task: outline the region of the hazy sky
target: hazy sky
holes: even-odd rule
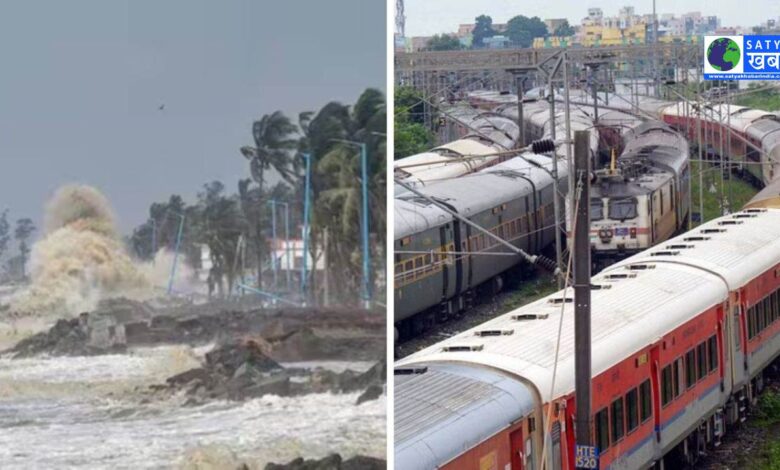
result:
[[[251,121],[280,108],[294,117],[301,110],[314,110],[333,99],[352,104],[365,87],[386,88],[386,8],[384,0],[125,0],[3,0],[0,4],[0,209],[10,208],[12,217],[29,216],[40,223],[42,208],[48,196],[63,182],[84,182],[97,186],[109,196],[125,233],[146,219],[149,204],[177,192],[191,202],[203,183],[220,178],[233,192],[238,178],[249,176],[247,164],[237,149],[251,142]]]
[[[458,24],[473,22],[475,17],[483,13],[491,16],[495,22],[504,22],[516,15],[535,16],[542,18],[567,18],[573,24],[579,24],[580,20],[586,16],[588,7],[600,7],[607,16],[616,15],[622,6],[634,6],[637,14],[652,13],[652,0],[637,1],[633,0],[567,0],[529,1],[523,2],[516,0],[405,0],[406,22],[406,36],[422,36],[445,32],[455,32]],[[724,26],[754,26],[769,18],[777,18],[780,14],[780,3],[776,0],[747,0],[742,2],[727,0],[656,0],[657,13],[672,13],[679,14],[692,11],[699,11],[703,14],[716,15],[721,18]]]

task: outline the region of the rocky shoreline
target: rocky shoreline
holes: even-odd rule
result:
[[[376,399],[384,394],[387,368],[384,358],[384,320],[374,312],[355,310],[323,310],[305,309],[267,310],[223,303],[156,307],[122,298],[101,303],[95,312],[83,313],[76,318],[60,319],[48,330],[21,340],[13,347],[1,353],[15,359],[42,356],[88,356],[126,353],[133,348],[175,344],[197,346],[216,344],[205,356],[202,365],[171,377],[142,391],[144,402],[184,395],[188,406],[213,400],[241,401],[266,395],[295,396],[318,393],[361,393],[355,404]],[[320,361],[376,362],[371,369],[363,373],[350,370],[336,372],[322,368],[311,369],[281,366],[281,362]]]
[[[38,355],[75,356],[121,353],[132,347],[180,344],[196,346],[238,338],[255,338],[271,349],[271,355],[278,361],[328,360],[373,361],[384,357],[385,345],[384,317],[374,312],[355,310],[277,309],[267,310],[220,303],[194,306],[152,307],[143,303],[122,299],[102,303],[96,311],[82,314],[75,318],[60,319],[48,330],[21,340],[13,347],[0,353],[15,358],[33,357]]]
[[[387,463],[385,460],[364,456],[355,456],[349,459],[345,460],[338,454],[332,454],[321,459],[309,459],[297,458],[285,464],[268,463],[263,470],[382,470],[386,469]]]
[[[205,355],[205,361],[202,367],[195,368],[168,378],[165,384],[150,385],[147,399],[168,397],[182,393],[187,396],[186,405],[197,405],[212,400],[222,400],[241,401],[266,395],[295,396],[317,393],[351,393],[363,391],[356,401],[357,405],[380,397],[384,392],[387,369],[386,361],[379,361],[366,372],[360,373],[349,369],[339,373],[322,368],[309,369],[301,368],[285,368],[267,355],[262,344],[254,340],[234,340],[217,346]]]

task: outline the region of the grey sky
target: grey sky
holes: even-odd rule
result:
[[[249,175],[246,163],[238,152],[239,146],[251,143],[251,121],[278,108],[295,117],[299,111],[316,109],[333,99],[352,104],[365,87],[386,88],[386,8],[384,0],[229,0],[91,0],[4,0],[0,5],[0,208],[10,208],[12,217],[29,216],[40,223],[43,206],[48,196],[62,183],[83,182],[97,186],[108,195],[118,215],[123,233],[146,219],[149,204],[177,192],[191,202],[203,183],[218,178],[234,192],[237,179]]]
[[[542,18],[567,18],[573,24],[578,24],[587,14],[587,7],[601,7],[608,16],[616,15],[620,7],[627,5],[634,6],[638,14],[652,13],[652,1],[620,0],[561,0],[526,2],[520,2],[516,0],[405,0],[406,20],[406,35],[411,36],[423,36],[446,32],[454,32],[459,24],[473,22],[475,17],[483,13],[491,16],[495,22],[504,22],[516,15],[535,16]],[[691,11],[700,11],[704,14],[714,14],[720,17],[726,26],[754,26],[769,18],[777,18],[780,14],[780,3],[776,0],[748,0],[744,2],[721,0],[657,0],[656,7],[658,14],[665,12],[679,14]]]

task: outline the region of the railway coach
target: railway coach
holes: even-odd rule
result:
[[[395,254],[394,277],[395,322],[402,336],[419,331],[434,322],[458,313],[470,306],[477,288],[489,281],[494,283],[494,289],[501,289],[501,273],[521,262],[520,256],[491,256],[490,253],[508,252],[507,248],[423,198],[410,191],[395,197],[394,248]],[[473,174],[432,184],[418,190],[423,194],[438,201],[452,211],[483,227],[491,233],[530,253],[536,253],[554,242],[555,219],[553,204],[552,158],[528,153]],[[565,162],[558,161],[559,187],[566,188],[567,174]]]
[[[593,435],[601,454],[601,469],[677,468],[694,463],[734,425],[745,419],[746,411],[763,387],[764,370],[780,355],[780,214],[776,194],[766,193],[742,211],[716,219],[610,267],[592,278],[592,339]],[[490,468],[539,469],[544,460],[546,469],[572,469],[574,453],[574,332],[572,292],[561,291],[459,334],[395,363],[396,469],[457,469]]]
[[[722,104],[708,105],[702,112],[694,105],[686,107],[684,103],[677,103],[665,107],[661,112],[661,118],[668,124],[685,134],[691,142],[698,142],[699,132],[701,134],[703,145],[708,151],[708,158],[713,158],[721,153],[723,147],[723,157],[736,166],[740,174],[760,188],[780,174],[778,167],[780,163],[780,122],[775,114],[742,106]]]
[[[519,131],[517,124],[506,117],[487,112],[482,112],[461,106],[451,109],[445,124],[446,130],[441,131],[450,137],[449,142],[425,152],[399,159],[394,162],[394,177],[408,184],[418,187],[438,181],[470,174],[499,163],[507,158],[497,154],[516,147]],[[400,185],[395,185],[395,193],[399,194],[405,191]]]

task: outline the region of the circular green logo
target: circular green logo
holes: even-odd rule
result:
[[[718,38],[711,43],[707,50],[707,62],[715,69],[723,72],[730,71],[738,65],[741,55],[740,49],[736,42],[728,38]]]

